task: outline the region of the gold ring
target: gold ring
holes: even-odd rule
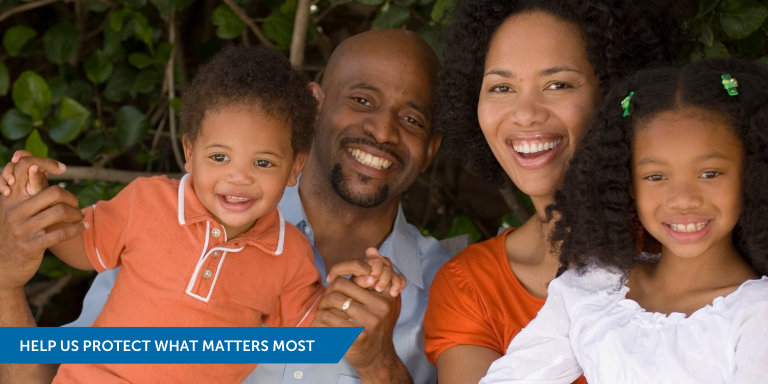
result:
[[[346,313],[350,306],[353,300],[352,298],[348,298],[343,304],[341,308],[342,313]]]

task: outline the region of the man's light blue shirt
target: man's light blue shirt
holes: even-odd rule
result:
[[[382,255],[391,259],[395,270],[406,277],[408,285],[401,294],[401,312],[394,329],[393,340],[396,352],[410,373],[414,383],[437,383],[436,368],[428,362],[424,353],[423,331],[423,320],[427,302],[429,286],[438,270],[452,256],[433,238],[423,236],[417,228],[407,223],[401,207],[400,207],[391,233],[385,240],[379,250]],[[358,374],[344,358],[339,364],[260,364],[244,383],[253,384],[258,383],[281,384],[294,383],[320,383],[334,384],[359,383]],[[290,222],[306,235],[313,247],[315,264],[321,276],[327,275],[323,259],[314,247],[314,231],[308,222],[299,196],[298,187],[287,188],[279,206],[286,221]],[[101,311],[114,283],[117,269],[103,272],[98,275],[86,296],[83,305],[83,310],[79,318],[67,326],[90,326]]]

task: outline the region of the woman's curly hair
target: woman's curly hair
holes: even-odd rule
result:
[[[586,41],[586,57],[594,68],[602,95],[618,79],[650,64],[669,61],[674,48],[668,40],[675,30],[672,15],[686,11],[680,4],[662,0],[639,2],[620,0],[460,0],[449,17],[451,21],[447,27],[443,51],[444,63],[439,73],[435,100],[436,110],[436,127],[445,134],[445,146],[451,154],[465,162],[469,168],[497,186],[505,185],[508,178],[493,155],[478,124],[477,109],[486,54],[491,39],[500,25],[510,16],[525,12],[542,11],[581,27]]]
[[[547,218],[556,222],[551,237],[552,245],[560,248],[561,273],[567,266],[581,272],[592,266],[614,269],[627,274],[641,256],[639,251],[648,250],[653,239],[640,225],[629,193],[631,184],[630,157],[637,129],[661,113],[688,107],[695,107],[724,117],[743,144],[745,153],[741,198],[741,214],[734,230],[733,240],[739,252],[756,272],[763,275],[768,273],[768,158],[768,72],[754,62],[732,59],[708,59],[689,64],[681,68],[667,68],[641,71],[615,87],[607,96],[596,117],[581,139],[565,175],[562,190],[555,193],[555,203],[547,209]],[[738,96],[729,96],[721,81],[722,74],[731,74],[738,82]],[[631,98],[628,117],[624,117],[621,102],[630,92],[634,92]]]
[[[309,152],[313,138],[315,117],[317,109],[317,102],[308,86],[309,81],[279,53],[271,49],[254,47],[232,47],[224,48],[207,63],[200,67],[185,93],[180,118],[180,130],[189,140],[194,141],[202,131],[202,121],[207,114],[231,105],[256,106],[269,117],[289,124],[292,148],[295,154]]]

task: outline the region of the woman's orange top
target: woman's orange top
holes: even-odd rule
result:
[[[505,243],[506,237],[514,229],[509,229],[496,237],[469,247],[454,257],[441,268],[431,286],[425,318],[425,352],[430,362],[435,365],[439,355],[450,347],[458,345],[470,345],[488,348],[503,355],[514,337],[533,319],[546,301],[532,295],[523,287],[514,274],[508,262]],[[582,376],[574,383],[587,384]]]

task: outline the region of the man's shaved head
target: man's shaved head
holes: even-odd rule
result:
[[[430,79],[424,79],[431,87],[434,83],[439,64],[437,56],[425,40],[412,31],[400,29],[386,29],[369,31],[355,35],[345,40],[337,46],[327,64],[323,78],[321,82],[323,88],[327,90],[327,88],[350,61],[360,57],[378,56],[386,60],[398,60],[402,63],[407,63],[406,67],[421,66],[421,70],[432,75]]]

